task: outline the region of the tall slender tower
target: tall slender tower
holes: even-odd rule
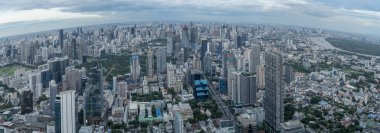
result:
[[[166,64],[167,62],[166,57],[166,53],[164,48],[159,48],[156,53],[156,62],[157,66],[156,64],[157,70],[156,69],[157,73],[163,74],[166,73],[166,66],[167,68]]]
[[[131,61],[131,75],[133,80],[137,81],[140,77],[140,68],[139,59],[139,55],[135,54],[133,56],[132,54]]]
[[[251,48],[249,59],[249,72],[251,73],[255,73],[257,69],[257,68],[260,64],[260,46],[258,45],[252,45]]]
[[[148,72],[148,76],[151,77],[153,76],[153,70],[154,72],[153,65],[153,52],[151,48],[149,48],[147,52],[147,62]]]
[[[67,91],[61,92],[60,96],[61,98],[60,111],[61,109],[61,132],[64,133],[72,133],[76,132],[77,128],[77,116],[76,111],[77,111],[76,107],[75,94],[75,90],[69,90]]]
[[[283,63],[281,55],[277,53],[271,52],[266,52],[265,55],[265,92],[263,101],[264,105],[265,115],[265,119],[264,119],[266,127],[265,130],[270,133],[273,132],[279,132],[281,128],[280,129],[280,125],[284,120],[284,113],[283,94],[284,82],[283,67]]]

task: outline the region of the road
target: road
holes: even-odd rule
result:
[[[217,92],[216,91],[213,85],[209,81],[208,87],[209,87],[209,91],[213,99],[215,99],[216,102],[219,107],[223,112],[224,114],[228,119],[228,120],[232,120],[235,127],[238,127],[239,125],[238,121],[237,121],[235,116],[231,113],[228,107],[221,98],[221,95]],[[208,80],[210,81],[212,80]]]

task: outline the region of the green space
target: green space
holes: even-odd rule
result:
[[[194,99],[193,100],[189,100],[188,102],[193,110],[193,118],[190,118],[188,121],[193,124],[199,121],[203,121],[208,119],[208,117],[207,115],[202,113],[200,109],[207,109],[211,112],[211,116],[209,116],[213,119],[218,118],[220,118],[223,114],[219,109],[216,102],[215,101],[210,99],[211,100],[207,100],[203,101]]]
[[[76,68],[80,68],[84,67],[87,69],[89,69],[97,66],[97,61],[99,60],[100,65],[104,67],[102,68],[105,68],[105,73],[106,79],[107,81],[111,81],[113,76],[122,75],[123,75],[130,72],[130,55],[128,54],[120,54],[118,55],[106,55],[99,57],[101,58],[92,57],[88,57],[87,62],[80,65],[76,66]]]
[[[157,46],[166,46],[167,44],[167,40],[164,38],[159,38],[145,43],[142,43],[140,46],[144,48],[147,48],[149,46],[154,46],[152,47]]]
[[[376,56],[380,56],[380,50],[379,52],[380,46],[380,45],[375,44],[367,42],[359,41],[350,39],[334,38],[326,38],[326,42],[327,41],[335,47],[348,51],[363,54],[372,55]]]
[[[34,67],[21,65],[22,64],[12,64],[8,65],[5,66],[1,67],[0,68],[0,75],[10,75],[14,74],[14,72],[18,69],[24,68],[28,70],[31,69],[35,68]]]

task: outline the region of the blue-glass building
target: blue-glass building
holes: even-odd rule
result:
[[[196,99],[207,99],[209,94],[208,90],[207,81],[208,80],[195,80],[194,83],[194,89],[193,93],[195,94],[193,94]]]
[[[219,81],[219,92],[223,94],[226,94],[227,92],[227,80],[224,78],[220,78]]]

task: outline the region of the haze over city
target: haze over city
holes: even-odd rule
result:
[[[204,1],[198,0],[112,0],[108,1],[98,0],[36,0],[32,1],[26,0],[5,0],[0,2],[0,36],[6,36],[38,31],[89,25],[125,22],[148,21],[216,21],[238,23],[265,23],[291,25],[318,28],[370,35],[380,35],[380,1],[374,0],[273,0],[208,0]]]

